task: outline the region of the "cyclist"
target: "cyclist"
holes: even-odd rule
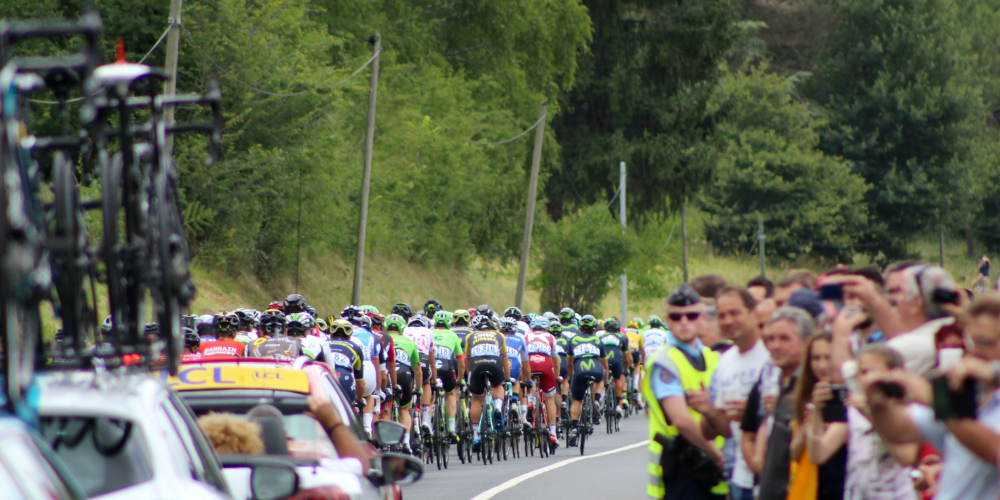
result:
[[[553,314],[553,318],[549,320],[548,332],[554,337],[556,344],[556,349],[559,356],[559,365],[560,369],[558,377],[559,388],[557,398],[560,402],[560,407],[565,411],[564,406],[568,404],[569,379],[567,369],[568,340],[561,335],[562,326],[557,317]]]
[[[500,331],[504,334],[507,352],[507,358],[510,365],[509,372],[513,386],[511,402],[522,424],[526,424],[526,409],[520,406],[519,396],[522,388],[521,383],[530,382],[530,374],[528,369],[522,370],[522,365],[527,367],[529,361],[526,346],[525,339],[519,336],[517,330],[517,322],[511,317],[503,317],[500,322]]]
[[[315,322],[312,316],[305,312],[296,312],[286,316],[286,327],[287,335],[297,342],[300,352],[315,360],[322,362],[326,362],[330,359],[329,350],[329,346],[320,338],[310,334],[313,330],[315,326]]]
[[[605,375],[609,370],[605,346],[595,334],[597,320],[589,314],[582,317],[580,323],[580,333],[569,340],[567,367],[572,399],[572,404],[570,409],[571,425],[569,442],[571,446],[575,445],[579,429],[579,420],[583,403],[595,405],[594,423],[599,424],[600,413],[595,409],[603,391]],[[583,401],[589,382],[588,377],[596,379],[594,386],[594,401]]]
[[[302,295],[296,294],[289,294],[283,302],[283,312],[287,315],[302,312],[307,312],[308,303]]]
[[[413,316],[413,312],[411,308],[408,304],[404,303],[396,303],[391,310],[391,314],[399,315],[403,318],[404,322],[408,322]]]
[[[421,369],[415,370],[413,363],[419,363],[420,356],[419,351],[415,343],[401,333],[405,328],[404,318],[397,314],[391,314],[386,319],[386,331],[392,338],[395,349],[397,387],[395,389],[399,396],[399,423],[408,429],[404,436],[403,449],[405,453],[410,453],[410,432],[412,428],[412,420],[408,409],[413,404],[414,388],[423,386]]]
[[[214,327],[216,332],[217,340],[200,343],[199,350],[203,356],[207,356],[239,357],[243,356],[246,350],[246,344],[235,340],[236,331],[239,321],[236,315],[231,313],[217,315],[215,318]]]
[[[346,395],[351,399],[361,403],[365,392],[365,382],[363,376],[363,357],[359,354],[357,345],[351,341],[353,326],[349,321],[338,319],[333,321],[330,327],[330,340],[326,343],[329,345],[330,357],[327,362],[335,371],[339,382]]]
[[[364,399],[365,405],[362,411],[363,426],[370,437],[372,432],[374,405],[374,400],[372,396],[379,385],[379,370],[384,366],[376,366],[376,362],[382,365],[380,361],[381,355],[380,345],[374,335],[368,328],[370,324],[370,319],[363,315],[358,307],[351,305],[342,310],[341,317],[351,323],[353,327],[351,341],[361,348],[363,359]]]
[[[433,339],[434,335],[429,326],[429,320],[422,316],[412,316],[402,334],[415,343],[419,352],[422,386],[417,390],[420,394],[421,416],[421,427],[426,431],[430,431],[429,413],[432,406],[433,398],[432,383],[436,383],[438,377]]]
[[[655,315],[651,315],[649,319],[650,328],[643,332],[640,337],[640,348],[641,364],[645,366],[648,360],[655,358],[656,352],[667,343],[668,331],[659,317]]]
[[[633,386],[637,390],[641,387],[642,379],[643,366],[639,361],[643,358],[640,354],[640,344],[642,321],[640,318],[633,318],[628,324],[625,332],[629,343],[629,353],[631,354],[633,370]],[[640,408],[641,408],[641,401],[636,400]]]
[[[394,341],[390,335],[384,333],[384,317],[377,310],[374,306],[369,306],[375,311],[367,313],[371,320],[372,326],[371,330],[379,341],[382,353],[385,360],[386,369],[381,378],[380,384],[380,388],[385,394],[385,401],[391,400],[393,391],[397,384],[396,375],[396,368]],[[388,405],[383,404],[381,410],[382,415],[388,413]]]
[[[498,422],[503,411],[503,390],[502,383],[510,377],[505,336],[495,330],[489,316],[482,314],[473,319],[472,326],[475,331],[466,338],[465,354],[469,367],[469,390],[472,397],[470,413],[474,438],[473,451],[478,452],[480,448],[479,425],[484,397],[487,390],[491,390],[494,400],[496,418]]]
[[[524,341],[527,334],[531,331],[530,326],[524,319],[524,316],[519,308],[513,306],[506,309],[504,313],[504,318],[513,318],[516,322],[516,329],[518,334]]]
[[[295,360],[301,353],[301,346],[299,341],[287,336],[287,320],[284,314],[275,310],[266,312],[261,316],[259,330],[261,336],[248,346],[247,356],[254,357],[271,357],[281,360]]]
[[[258,312],[250,309],[239,308],[233,312],[238,317],[239,322],[235,339],[245,343],[250,343],[258,337],[257,332],[256,316],[253,314]]]
[[[447,420],[449,436],[453,441],[457,439],[456,426],[457,402],[457,395],[455,389],[464,376],[464,354],[459,337],[449,328],[451,321],[451,313],[446,311],[440,311],[434,314],[434,344],[437,373],[446,394]]]
[[[440,302],[434,299],[430,299],[425,303],[424,308],[424,315],[429,318],[433,318],[438,311],[444,311],[444,309]]]
[[[621,398],[625,385],[624,371],[631,367],[632,359],[629,347],[628,338],[620,331],[620,327],[616,318],[608,318],[604,324],[604,331],[599,336],[606,349],[608,362],[610,370],[610,379],[613,384],[613,392],[615,399],[616,412],[621,415],[624,407],[628,403]]]
[[[558,440],[556,436],[556,402],[557,382],[560,371],[560,359],[555,338],[548,332],[549,322],[544,317],[538,316],[531,321],[530,326],[532,330],[527,337],[527,350],[529,357],[529,365],[531,374],[541,374],[538,386],[533,389],[543,392],[547,397],[546,404],[546,413],[548,417],[549,439],[551,443],[557,444]]]
[[[202,342],[212,341],[216,340],[215,331],[215,315],[206,314],[199,317],[196,328]],[[105,327],[110,331],[110,322],[106,321]],[[110,315],[107,319],[110,320]]]
[[[460,309],[453,312],[453,323],[451,329],[457,335],[461,342],[461,345],[464,351],[466,337],[473,331],[469,325],[472,320],[471,314],[466,310]]]
[[[575,335],[581,333],[575,318],[575,313],[570,307],[566,307],[561,309],[558,316],[559,321],[562,326],[562,335],[569,340]]]
[[[190,362],[199,360],[202,356],[199,350],[200,344],[200,337],[197,332],[193,329],[186,327],[184,329],[184,336],[185,342],[184,347],[184,351],[181,356],[181,362]]]

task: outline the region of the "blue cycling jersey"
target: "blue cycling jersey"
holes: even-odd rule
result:
[[[511,378],[518,379],[520,376],[522,363],[527,363],[528,359],[526,346],[524,338],[516,334],[505,335],[507,353],[507,357],[511,365],[510,370],[510,374]]]

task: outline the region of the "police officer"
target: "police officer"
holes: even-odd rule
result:
[[[642,386],[643,395],[648,402],[649,418],[650,453],[648,493],[652,498],[695,500],[723,499],[728,492],[720,472],[723,456],[720,450],[722,441],[714,442],[706,438],[702,430],[701,415],[688,405],[688,398],[700,400],[708,398],[706,393],[720,356],[702,344],[697,336],[699,323],[703,318],[707,305],[693,288],[684,283],[667,298],[670,333],[666,344],[648,359],[645,369],[648,374]]]

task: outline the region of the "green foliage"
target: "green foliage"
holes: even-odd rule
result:
[[[563,153],[562,169],[554,170],[546,188],[551,216],[557,220],[565,206],[585,205],[614,196],[618,173],[615,167],[620,160],[628,163],[628,199],[631,216],[637,223],[647,211],[666,211],[673,202],[692,196],[711,176],[698,152],[698,146],[711,131],[711,124],[703,121],[705,103],[718,74],[718,61],[732,46],[739,30],[729,0],[706,0],[695,2],[668,0],[631,2],[587,0],[594,26],[594,41],[590,44],[591,55],[582,58],[575,88],[566,95],[565,111],[554,122]]]
[[[823,133],[822,148],[828,153],[845,158],[870,186],[865,197],[872,219],[866,238],[889,258],[905,254],[904,239],[927,229],[937,229],[962,218],[969,211],[964,199],[979,162],[972,142],[982,128],[980,88],[972,73],[977,59],[971,48],[959,2],[947,0],[850,0],[839,3],[838,22],[830,44],[837,48],[828,52],[818,67],[818,78],[806,87],[808,93],[829,111],[830,127]]]
[[[556,310],[563,307],[570,307],[578,311],[595,311],[599,302],[611,289],[614,283],[635,251],[634,242],[622,232],[622,227],[610,218],[602,202],[564,217],[559,221],[548,226],[537,239],[543,254],[540,273],[530,282],[534,288],[541,291],[541,309]]]
[[[792,96],[794,79],[768,74],[766,64],[727,74],[721,81],[708,104],[708,114],[717,125],[713,153],[716,166],[713,182],[705,191],[701,199],[701,208],[713,216],[706,224],[706,237],[714,248],[725,253],[739,253],[753,246],[758,230],[758,221],[763,220],[767,238],[765,249],[771,255],[789,259],[809,257],[849,261],[859,232],[865,228],[864,180],[852,172],[847,164],[816,149],[823,121],[812,115],[808,106]]]

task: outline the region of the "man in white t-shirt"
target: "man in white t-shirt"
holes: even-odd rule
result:
[[[729,435],[726,445],[727,457],[726,467],[732,467],[730,487],[732,500],[753,500],[754,476],[740,451],[741,434],[740,423],[749,393],[759,377],[763,367],[770,359],[770,354],[762,341],[758,318],[754,311],[755,303],[753,297],[742,288],[728,288],[719,293],[716,303],[718,322],[724,336],[734,342],[734,346],[721,355],[718,366],[713,376],[710,391],[713,401],[714,411],[703,421],[716,428],[714,434]],[[719,430],[719,426],[729,426],[729,433]]]
[[[903,325],[908,330],[890,337],[886,344],[899,352],[903,358],[906,370],[924,375],[937,364],[937,353],[935,345],[935,336],[942,327],[952,324],[955,320],[947,315],[935,293],[955,293],[956,289],[954,281],[947,271],[937,266],[912,266],[902,271],[902,282],[899,289],[890,288],[889,292]]]

